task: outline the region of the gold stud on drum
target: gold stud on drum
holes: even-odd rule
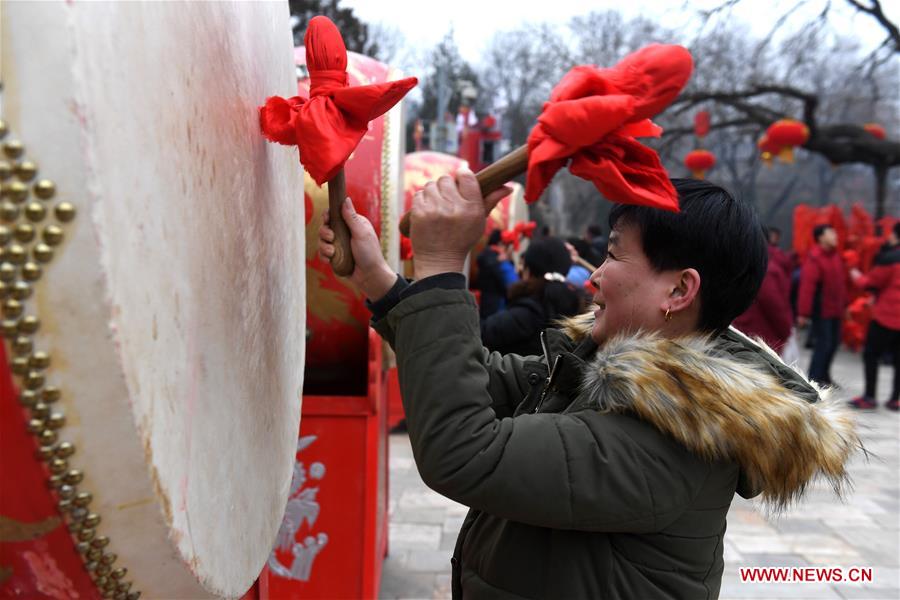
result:
[[[3,183],[1,195],[13,203],[19,204],[25,201],[28,196],[28,186],[20,181],[12,181],[4,184]]]
[[[17,356],[29,356],[33,349],[33,340],[29,337],[20,335],[15,338],[11,345],[13,354]]]
[[[42,351],[38,351],[31,356],[29,360],[29,366],[33,369],[40,370],[47,369],[50,364],[50,358],[47,353]]]
[[[5,301],[2,306],[2,311],[5,318],[12,319],[19,317],[24,310],[23,304],[16,299],[12,298]]]
[[[44,429],[39,435],[39,440],[42,445],[52,445],[57,441],[58,437],[57,433],[55,431],[48,429]],[[62,477],[65,479],[65,476]]]
[[[34,246],[33,251],[33,255],[36,260],[42,263],[47,263],[51,261],[53,257],[53,249],[48,245],[43,243],[39,243]]]
[[[127,573],[127,569],[123,567],[120,567],[112,571],[111,577],[118,580],[123,578]]]
[[[39,397],[35,391],[31,390],[21,390],[19,398],[19,402],[24,406],[30,407],[34,406],[38,403]]]
[[[109,544],[109,540],[108,536],[99,536],[91,542],[92,547],[103,548]]]
[[[7,283],[3,281],[0,281],[0,299],[4,299],[10,296],[11,290],[11,286]]]
[[[42,179],[35,183],[33,187],[34,194],[40,199],[45,200],[52,198],[55,194],[56,190],[55,184],[51,181],[46,179]]]
[[[92,494],[88,492],[78,492],[73,501],[76,506],[82,507],[86,507],[91,503],[92,499]]]
[[[76,212],[75,206],[68,202],[61,202],[55,206],[55,215],[58,221],[66,223],[71,221],[75,218]]]
[[[17,322],[17,329],[20,333],[33,334],[37,332],[40,327],[40,320],[35,315],[26,315]]]
[[[41,204],[37,202],[31,202],[26,205],[25,211],[25,215],[27,219],[33,222],[39,222],[45,218],[46,214],[46,208]]]
[[[18,321],[5,319],[5,320],[0,321],[0,333],[2,333],[2,336],[6,338],[14,338],[18,331]]]
[[[53,447],[47,446],[43,446],[38,449],[37,454],[38,458],[43,461],[48,461],[54,456]]]
[[[60,488],[58,493],[62,499],[71,499],[75,496],[76,490],[73,486],[69,485],[64,485],[60,487]]]
[[[64,237],[62,229],[56,225],[50,225],[45,227],[42,233],[42,237],[45,243],[51,246],[57,245],[61,243]]]
[[[96,572],[102,575],[107,575],[110,573],[111,569],[109,565],[103,565],[101,564],[97,567]]]
[[[113,553],[104,554],[101,560],[102,564],[111,565],[117,560],[117,554]]]
[[[34,418],[30,419],[27,425],[27,430],[31,433],[38,433],[43,430],[44,422],[40,419]]]
[[[91,547],[90,543],[86,542],[77,542],[76,547],[77,551],[81,554],[86,554],[91,548]]]
[[[84,526],[94,528],[101,522],[101,518],[98,514],[94,513],[90,513],[83,519]]]
[[[5,245],[9,243],[12,239],[13,235],[13,231],[9,227],[4,225],[0,225],[0,245]]]
[[[18,158],[23,154],[24,150],[24,146],[20,141],[16,140],[8,140],[3,145],[3,151],[6,156],[10,158]]]
[[[64,459],[55,458],[51,460],[49,466],[51,473],[57,474],[61,474],[65,472],[68,467],[68,462]]]
[[[69,442],[63,442],[55,448],[55,454],[62,458],[66,458],[71,456],[75,453],[75,448],[73,444]],[[74,490],[73,493],[74,496]]]
[[[98,588],[102,588],[111,580],[105,575],[100,575],[96,573],[92,573],[93,580]],[[91,562],[100,562],[96,559],[91,559],[90,563]],[[88,552],[88,556],[90,557],[90,552]]]
[[[10,365],[10,369],[13,374],[23,376],[27,374],[28,370],[27,357],[15,357]]]
[[[88,550],[86,555],[89,560],[93,561],[97,561],[99,562],[103,555],[102,550],[97,548],[92,548]]]
[[[48,405],[39,402],[32,407],[31,412],[33,417],[44,420],[49,417],[50,409]]]
[[[63,484],[62,476],[58,475],[51,475],[48,479],[47,486],[52,489],[56,489],[60,488]]]
[[[32,370],[28,372],[24,379],[23,384],[26,389],[38,389],[43,386],[45,380],[45,376],[42,372]]]
[[[12,244],[7,248],[5,257],[7,261],[13,264],[21,264],[26,261],[27,253],[24,247],[18,244]]]
[[[68,512],[71,508],[71,502],[68,500],[60,500],[57,504],[58,509],[62,512]],[[80,530],[80,523],[69,523],[68,526],[69,531],[74,533]]]
[[[34,226],[28,223],[22,223],[17,225],[13,234],[17,241],[23,243],[30,243],[34,238],[36,233],[35,232]]]
[[[0,220],[11,223],[16,221],[19,215],[19,207],[15,204],[4,199],[0,204]]]
[[[21,301],[26,299],[31,296],[32,291],[31,287],[27,282],[21,281],[16,281],[13,285],[10,291],[10,296],[15,299]]]
[[[63,478],[65,483],[72,485],[76,485],[80,483],[83,479],[83,474],[80,470],[76,469],[71,469]]]
[[[88,541],[92,540],[95,535],[95,529],[82,529],[77,536],[80,541]]]
[[[12,263],[7,261],[7,262],[0,263],[0,280],[8,283],[14,281],[17,271],[16,266]]]
[[[50,404],[57,402],[61,398],[61,393],[60,389],[56,386],[47,386],[42,390],[41,397],[43,402]],[[70,446],[72,445],[68,444]]]
[[[47,422],[47,427],[54,430],[60,429],[65,426],[66,420],[64,415],[60,413],[53,413],[48,417]]]
[[[25,182],[29,181],[35,177],[38,169],[36,163],[26,160],[18,163],[13,167],[13,172],[20,181]]]
[[[80,522],[87,516],[88,512],[85,508],[74,507],[71,512],[71,517],[72,519]],[[82,522],[83,528],[85,526]]]
[[[13,167],[11,163],[3,159],[0,163],[0,180],[5,180],[12,176],[13,172]]]
[[[40,278],[42,274],[42,270],[41,266],[36,263],[28,261],[24,264],[22,268],[22,275],[25,280],[30,281],[36,281]]]

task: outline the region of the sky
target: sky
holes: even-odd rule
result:
[[[596,0],[341,0],[341,6],[354,9],[355,14],[367,23],[380,23],[399,30],[407,41],[407,50],[427,50],[435,46],[452,27],[462,58],[477,66],[480,55],[495,32],[515,28],[526,22],[545,22],[563,25],[572,17],[594,11],[617,9],[626,17],[644,16],[663,22],[666,26],[687,32],[695,30],[699,23],[698,10],[721,4],[724,0],[636,0],[631,2]],[[886,36],[871,16],[861,14],[850,8],[845,0],[832,0],[833,22],[840,22],[842,31],[858,36],[866,48],[875,48]],[[742,0],[733,12],[735,16],[749,24],[752,32],[762,36],[767,35],[778,15],[794,3],[776,0]],[[796,15],[795,21],[808,21],[820,8],[826,0],[810,0]],[[884,11],[896,22],[900,21],[900,3],[896,0],[882,0]]]

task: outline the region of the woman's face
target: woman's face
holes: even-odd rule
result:
[[[628,224],[616,227],[610,234],[607,257],[603,264],[590,276],[595,289],[593,301],[597,306],[591,337],[600,345],[617,334],[662,330],[666,323],[665,314],[674,286],[673,272],[655,272],[642,248],[639,230]]]

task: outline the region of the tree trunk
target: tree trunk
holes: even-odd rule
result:
[[[884,209],[886,197],[886,182],[888,169],[883,166],[874,166],[875,182],[875,219],[876,221],[880,219],[884,216]]]

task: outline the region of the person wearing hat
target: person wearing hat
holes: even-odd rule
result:
[[[481,331],[482,343],[487,349],[505,354],[537,355],[542,353],[540,333],[554,322],[581,313],[582,305],[578,291],[565,279],[572,263],[570,255],[563,242],[556,238],[548,237],[531,242],[522,257],[523,264],[521,281],[511,287],[509,293],[509,303],[506,310],[500,311],[481,321]]]

